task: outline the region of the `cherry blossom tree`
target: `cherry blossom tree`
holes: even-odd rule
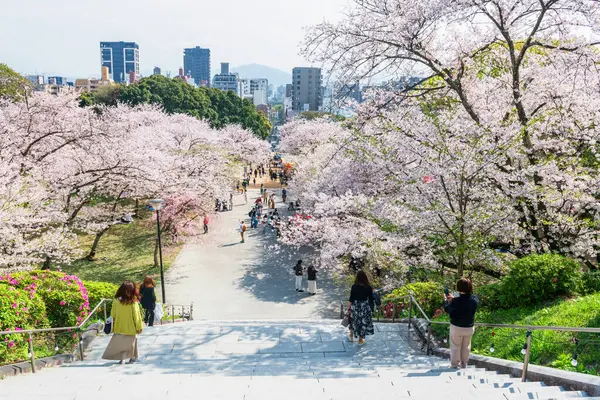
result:
[[[597,252],[597,153],[600,81],[598,72],[600,11],[596,2],[583,0],[513,1],[425,1],[416,5],[404,0],[355,1],[346,19],[336,24],[323,23],[308,31],[304,50],[313,60],[323,62],[348,81],[384,75],[391,78],[391,89],[372,92],[370,101],[362,105],[353,126],[353,144],[360,144],[344,151],[353,161],[380,172],[379,177],[396,185],[398,195],[385,201],[385,206],[394,209],[399,203],[409,207],[409,214],[401,213],[404,223],[393,223],[388,229],[413,228],[427,246],[420,245],[418,254],[432,253],[431,260],[457,269],[485,267],[489,273],[489,264],[502,264],[493,248],[498,244],[517,254],[552,251],[582,258],[592,266]],[[411,86],[402,83],[402,76],[418,74],[421,78]]]
[[[75,94],[51,96],[35,92],[20,103],[0,103],[0,169],[5,190],[0,196],[0,237],[0,267],[16,269],[30,267],[41,262],[48,266],[51,262],[68,263],[81,254],[75,233],[82,232],[96,235],[88,257],[93,260],[102,236],[112,227],[117,224],[124,213],[136,214],[139,201],[162,196],[175,210],[167,227],[172,237],[184,237],[181,232],[189,233],[184,227],[196,227],[192,222],[180,222],[213,209],[215,198],[226,198],[232,182],[228,169],[234,162],[258,162],[268,157],[268,144],[240,128],[227,127],[221,131],[213,129],[205,122],[186,115],[164,113],[157,105],[80,108]]]

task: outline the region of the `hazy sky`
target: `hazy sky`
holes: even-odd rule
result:
[[[213,73],[217,71],[220,62],[228,61],[233,66],[254,63],[263,64],[291,72],[293,66],[310,65],[297,54],[303,34],[303,27],[318,23],[325,19],[338,19],[349,0],[105,0],[0,0],[0,60],[19,72],[29,74],[61,75],[71,77],[99,76],[100,64],[99,41],[136,41],[140,47],[140,67],[142,74],[149,74],[155,65],[175,73],[183,62],[183,48],[198,46],[210,48]]]

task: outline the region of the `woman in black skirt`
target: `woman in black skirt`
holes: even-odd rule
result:
[[[348,307],[348,311],[350,322],[349,328],[350,330],[349,337],[350,341],[354,341],[354,337],[358,337],[358,344],[362,346],[365,342],[365,336],[374,334],[374,329],[372,319],[372,309],[371,305],[374,301],[373,294],[373,290],[369,283],[367,275],[364,271],[359,270],[356,275],[354,284],[351,289]]]

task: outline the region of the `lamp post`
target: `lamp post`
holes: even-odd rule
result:
[[[149,201],[151,210],[156,211],[157,221],[157,235],[159,251],[160,270],[162,298],[163,304],[166,304],[165,284],[164,275],[162,253],[161,233],[160,228],[160,210],[163,208],[164,200],[160,199],[154,199]]]

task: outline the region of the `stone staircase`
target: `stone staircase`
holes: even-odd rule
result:
[[[434,357],[428,357],[412,346],[405,324],[376,324],[376,334],[362,347],[349,342],[338,320],[304,321],[191,322],[146,328],[139,339],[140,361],[132,365],[119,365],[99,359],[110,337],[100,336],[95,340],[84,361],[0,381],[0,399],[25,400],[168,399],[236,399],[240,400],[299,399],[333,400],[384,399],[516,399],[559,399],[586,397],[586,393],[564,391],[559,387],[549,387],[537,382],[522,383],[519,379],[476,368],[457,370],[448,369],[448,361]]]

